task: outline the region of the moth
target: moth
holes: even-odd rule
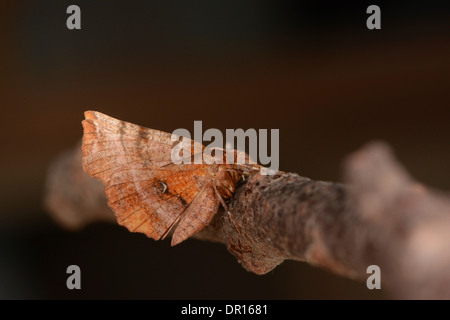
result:
[[[203,159],[202,164],[188,163],[175,164],[172,160],[171,155],[175,144],[170,133],[151,129],[116,119],[96,111],[86,111],[82,123],[84,131],[82,142],[82,163],[84,171],[98,179],[104,184],[109,207],[115,212],[118,223],[132,232],[140,232],[156,240],[164,239],[173,229],[171,245],[177,245],[208,225],[221,205],[228,211],[225,200],[230,198],[235,191],[237,182],[245,175],[258,172],[261,167],[253,161],[244,153],[245,161],[242,165],[226,159],[230,151],[222,149],[223,162],[219,164]],[[191,146],[191,158],[195,156],[194,150],[205,150],[204,146],[197,142],[184,138],[184,142]],[[235,161],[242,153],[232,150]]]

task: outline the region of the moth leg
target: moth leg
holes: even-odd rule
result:
[[[228,216],[232,222],[237,232],[240,234],[240,230],[236,222],[233,217],[231,212],[229,211],[228,207],[225,202],[223,198],[218,191],[215,185],[214,184],[213,188],[218,199],[226,212],[227,212]]]
[[[160,240],[164,240],[171,231],[173,229],[177,226],[180,220],[183,215],[184,212],[178,216],[172,223],[162,236],[161,236]]]
[[[236,222],[233,217],[231,212],[229,211],[227,211],[227,213],[234,226],[236,230],[239,234],[241,233],[239,228]]]

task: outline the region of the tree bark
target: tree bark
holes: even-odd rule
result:
[[[224,243],[228,249],[246,269],[257,274],[265,274],[287,259],[306,262],[350,278],[364,280],[368,277],[367,268],[371,265],[380,266],[382,285],[397,298],[450,298],[450,197],[446,194],[432,190],[414,181],[394,158],[389,147],[382,143],[370,143],[346,159],[344,168],[345,184],[316,181],[291,173],[280,172],[273,176],[253,175],[239,185],[229,204],[230,216],[221,210],[207,227],[195,235],[196,238]],[[82,171],[80,146],[58,159],[49,171],[46,201],[47,208],[60,223],[72,229],[96,220],[116,220],[107,206],[102,184]]]

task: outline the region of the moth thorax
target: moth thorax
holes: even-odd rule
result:
[[[219,169],[215,174],[216,187],[220,194],[225,198],[230,198],[233,194],[235,191],[235,185],[237,181],[235,183],[233,175],[234,172],[231,172],[226,170],[221,167],[219,167]]]

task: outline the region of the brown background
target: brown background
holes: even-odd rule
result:
[[[373,298],[388,297],[385,292],[371,292],[363,284],[344,279],[301,263],[287,262],[266,276],[257,276],[244,271],[222,245],[192,240],[172,249],[168,241],[156,242],[115,225],[95,224],[75,233],[63,230],[52,221],[42,207],[46,171],[51,161],[63,150],[73,147],[82,136],[81,123],[85,109],[97,110],[127,121],[170,132],[177,128],[193,129],[193,120],[203,120],[203,128],[257,128],[280,128],[280,169],[320,180],[339,181],[341,159],[367,141],[381,139],[389,142],[409,171],[421,181],[440,189],[450,190],[450,129],[449,92],[450,76],[449,1],[414,1],[391,3],[377,2],[382,8],[382,30],[370,31],[365,26],[367,2],[303,1],[220,1],[130,2],[122,1],[76,1],[82,12],[82,30],[70,31],[66,28],[66,6],[75,3],[64,1],[12,1],[0,4],[0,103],[2,119],[0,134],[2,153],[0,169],[0,298],[228,298],[232,299]],[[76,264],[82,268],[82,291],[71,292],[65,288],[66,266]]]

